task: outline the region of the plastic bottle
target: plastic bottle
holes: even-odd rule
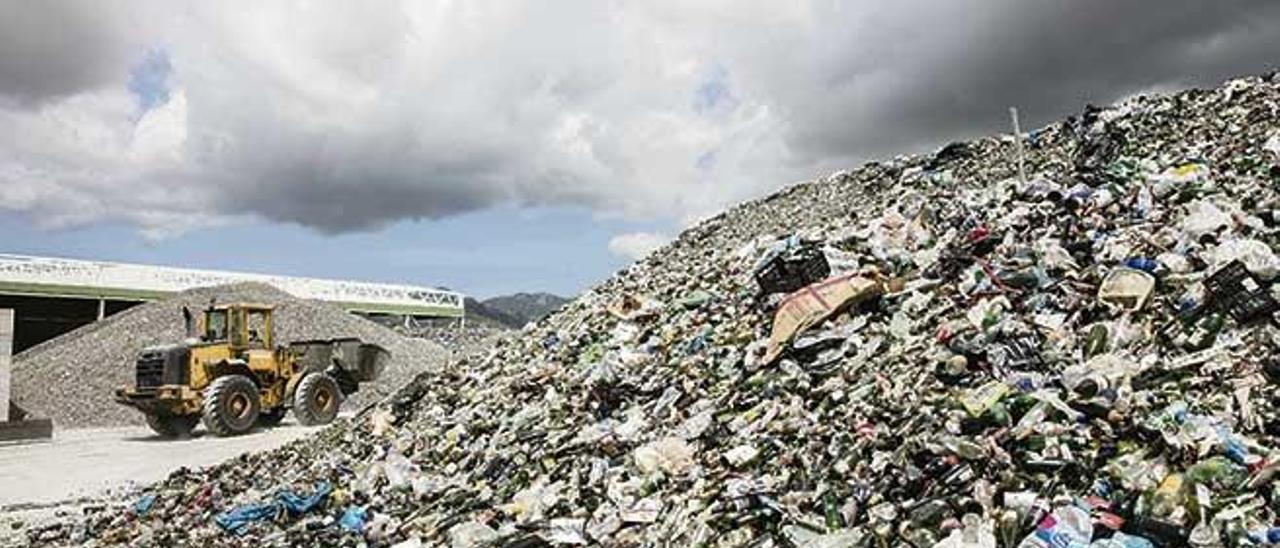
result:
[[[1154,259],[1145,257],[1133,257],[1125,260],[1125,265],[1131,268],[1144,271],[1150,273],[1154,273],[1160,267],[1160,263]]]
[[[383,469],[389,484],[392,489],[399,489],[409,486],[413,476],[417,471],[415,465],[405,457],[398,452],[393,450],[387,455]]]
[[[1074,391],[1084,398],[1092,398],[1109,389],[1110,389],[1110,382],[1106,377],[1096,374],[1088,374],[1076,381]]]
[[[1105,324],[1098,323],[1091,327],[1086,338],[1085,349],[1085,357],[1089,358],[1106,352],[1110,335],[1109,330]]]
[[[1137,517],[1126,520],[1122,528],[1124,532],[1150,539],[1160,546],[1182,546],[1187,544],[1189,534],[1185,528],[1178,524],[1145,517]]]
[[[1280,527],[1273,527],[1248,533],[1248,538],[1255,543],[1264,544],[1276,544],[1280,543]]]
[[[991,421],[992,424],[1003,426],[1008,426],[1012,423],[1009,411],[1004,403],[997,403],[992,406],[984,417]]]
[[[1141,497],[1139,493],[1134,493],[1118,506],[1116,513],[1125,519],[1120,530],[1128,534],[1143,537],[1150,540],[1158,546],[1186,546],[1189,535],[1187,530],[1179,524],[1159,519],[1138,511],[1136,507]]]
[[[1200,461],[1187,469],[1186,478],[1193,483],[1212,486],[1219,485],[1235,485],[1244,480],[1247,475],[1245,468],[1235,464],[1226,458],[1217,456]]]
[[[1171,515],[1181,507],[1184,500],[1184,477],[1180,474],[1168,474],[1161,482],[1154,493],[1152,503],[1152,515],[1165,516]]]
[[[1213,314],[1196,323],[1188,337],[1187,342],[1187,347],[1194,350],[1199,350],[1212,346],[1225,325],[1225,318],[1220,314]]]
[[[843,517],[840,511],[839,501],[834,492],[828,490],[823,496],[823,502],[825,522],[826,527],[830,530],[842,529],[845,525]]]

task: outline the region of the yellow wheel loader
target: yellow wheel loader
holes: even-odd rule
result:
[[[334,419],[344,398],[357,390],[360,383],[375,380],[391,356],[384,348],[352,338],[303,341],[275,346],[272,306],[260,304],[238,303],[208,307],[195,326],[189,309],[183,308],[188,338],[181,343],[144,348],[135,365],[135,387],[116,390],[115,401],[142,411],[150,428],[163,437],[186,437],[200,421],[210,433],[221,436],[246,433],[257,425],[275,426],[291,408],[298,422],[305,425],[326,424]]]

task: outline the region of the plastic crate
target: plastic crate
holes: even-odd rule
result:
[[[827,278],[830,274],[830,267],[825,256],[819,248],[812,246],[805,246],[785,252],[773,257],[756,272],[755,278],[762,291],[766,293],[790,293]]]
[[[993,344],[986,352],[987,361],[994,367],[1005,369],[1025,370],[1043,365],[1043,359],[1040,353],[1041,340],[1036,334],[1024,334]]]
[[[1237,260],[1226,265],[1204,280],[1206,305],[1210,308],[1227,313],[1238,322],[1243,323],[1275,312],[1280,306],[1270,293],[1269,288],[1260,283],[1247,269],[1243,263]]]

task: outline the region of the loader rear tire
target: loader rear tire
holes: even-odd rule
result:
[[[295,416],[300,424],[307,426],[328,424],[336,418],[342,399],[342,393],[336,380],[328,374],[314,372],[307,375],[299,384],[295,392],[293,409]]]
[[[227,375],[216,379],[204,390],[202,421],[206,428],[212,433],[218,436],[230,436],[248,432],[254,425],[260,413],[260,404],[258,388],[248,377],[241,375]]]
[[[184,415],[180,416],[164,414],[160,415],[147,414],[146,419],[149,427],[158,435],[163,438],[187,438],[200,420],[199,415]]]

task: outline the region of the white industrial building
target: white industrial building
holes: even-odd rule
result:
[[[141,301],[155,300],[193,288],[244,282],[257,282],[269,284],[300,298],[332,302],[352,312],[451,317],[462,317],[464,308],[462,293],[422,286],[322,279],[208,270],[187,269],[111,262],[0,254],[0,294]]]
[[[389,315],[409,317],[463,318],[464,314],[464,295],[453,291],[424,286],[321,279],[212,270],[203,270],[8,254],[0,254],[0,309],[15,309],[18,325],[15,350],[19,351],[142,302],[157,300],[193,288],[244,282],[266,283],[298,297],[332,303],[348,311],[368,315]]]

